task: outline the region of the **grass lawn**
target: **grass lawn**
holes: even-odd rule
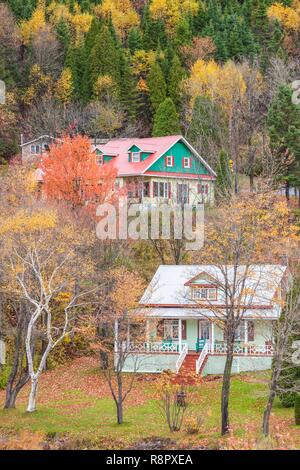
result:
[[[144,376],[139,378],[125,405],[124,424],[120,426],[116,422],[116,411],[107,386],[98,372],[94,358],[81,358],[72,363],[48,372],[42,377],[38,397],[38,410],[32,414],[25,413],[28,388],[23,391],[17,403],[17,410],[0,410],[0,448],[2,439],[6,446],[10,438],[12,448],[21,444],[14,444],[15,438],[28,441],[28,436],[37,436],[28,447],[39,447],[41,442],[47,439],[58,440],[67,440],[69,447],[86,447],[110,449],[122,449],[131,447],[148,438],[171,439],[173,448],[190,448],[203,446],[211,448],[253,448],[265,445],[260,442],[260,430],[262,415],[266,399],[268,372],[242,374],[232,378],[230,409],[232,432],[229,437],[221,438],[219,434],[220,420],[220,380],[204,381],[190,388],[190,405],[186,414],[187,418],[200,416],[202,423],[197,434],[188,434],[185,424],[179,433],[170,433],[155,399],[155,388],[152,379]],[[272,443],[266,444],[275,448],[300,448],[300,438],[299,427],[294,426],[293,409],[284,409],[276,402],[271,422],[272,430]],[[4,400],[4,392],[0,392],[1,405]]]

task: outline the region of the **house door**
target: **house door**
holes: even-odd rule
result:
[[[208,321],[203,320],[199,320],[198,325],[198,333],[199,339],[211,340],[210,339],[210,322]]]

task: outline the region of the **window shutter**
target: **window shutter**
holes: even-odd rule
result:
[[[168,186],[168,196],[170,200],[172,196],[171,191],[171,184],[169,181]]]
[[[254,341],[255,334],[254,329],[255,329],[254,326],[254,321],[248,321],[248,341]]]
[[[187,338],[186,324],[186,320],[182,320],[182,340],[186,340]]]
[[[174,156],[172,156],[172,167],[174,167]]]
[[[184,158],[182,158],[182,166],[184,169]]]
[[[205,194],[208,195],[208,185],[206,185],[205,188]]]
[[[166,155],[165,158],[165,166],[169,166],[166,164],[168,163],[168,159]]]
[[[128,157],[128,162],[131,162],[131,154],[132,156],[131,152],[129,152]]]

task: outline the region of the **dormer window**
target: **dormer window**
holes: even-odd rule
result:
[[[96,154],[96,163],[100,164],[98,165],[103,165],[103,155],[101,154]]]
[[[167,167],[173,167],[174,165],[174,157],[172,156],[166,156],[165,158],[165,162]]]
[[[137,163],[140,162],[140,152],[132,152],[131,156],[131,160],[133,163]]]
[[[192,296],[193,300],[208,300],[210,301],[217,300],[217,288],[213,287],[195,287],[193,288],[192,289]]]

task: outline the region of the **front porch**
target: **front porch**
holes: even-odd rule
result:
[[[168,369],[178,373],[188,356],[192,354],[195,358],[194,372],[204,375],[209,374],[222,374],[224,369],[227,345],[224,337],[223,330],[218,321],[195,318],[185,319],[156,319],[147,319],[146,326],[145,341],[137,341],[131,342],[129,336],[125,344],[118,346],[126,348],[128,355],[125,365],[125,371],[132,372],[134,363],[135,370],[139,372],[154,372],[158,373]],[[268,320],[244,320],[238,330],[234,350],[233,372],[270,369],[273,354],[272,335],[272,322]]]

